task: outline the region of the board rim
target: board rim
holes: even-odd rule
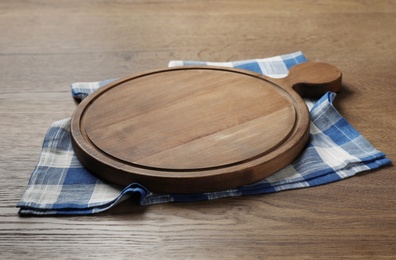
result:
[[[282,86],[277,79],[271,79],[260,74],[240,69],[211,66],[186,66],[184,67],[162,68],[129,76],[113,82],[97,90],[82,101],[74,111],[71,122],[71,132],[73,148],[78,158],[82,164],[96,175],[110,181],[123,186],[129,185],[131,181],[138,181],[152,190],[163,192],[170,192],[187,193],[205,191],[220,190],[225,188],[221,183],[213,184],[206,188],[183,188],[185,183],[197,180],[197,183],[205,183],[211,178],[223,182],[230,179],[232,183],[238,183],[226,188],[234,188],[241,185],[249,184],[253,182],[266,177],[284,167],[294,159],[301,151],[304,147],[309,135],[309,116],[307,108],[301,97],[287,86]],[[231,72],[251,76],[267,82],[283,90],[287,95],[294,106],[295,112],[295,120],[293,130],[289,133],[288,137],[284,139],[282,144],[278,146],[272,151],[267,153],[263,156],[245,162],[227,166],[215,168],[193,169],[163,169],[143,166],[127,165],[116,160],[109,161],[103,154],[100,149],[93,149],[97,146],[91,142],[84,134],[81,130],[81,121],[85,112],[87,107],[105,92],[125,82],[152,74],[166,71],[179,70],[193,70],[191,69],[212,70],[218,70]],[[264,173],[259,173],[260,167],[265,164],[272,165],[271,170]],[[281,157],[287,164],[277,165],[276,161]],[[105,172],[99,172],[95,171],[93,165],[101,167]],[[242,174],[246,169],[250,169],[248,173]],[[125,181],[120,180],[123,174],[125,177]],[[168,189],[166,186],[173,187]]]

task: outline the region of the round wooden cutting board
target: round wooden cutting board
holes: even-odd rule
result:
[[[107,85],[87,97],[76,109],[72,117],[71,130],[73,148],[81,163],[93,173],[111,182],[124,186],[137,181],[154,192],[169,193],[198,193],[224,190],[255,182],[268,176],[284,167],[294,160],[305,146],[309,137],[309,114],[306,106],[301,97],[309,97],[321,95],[328,91],[338,91],[341,86],[341,72],[330,64],[309,62],[293,66],[288,77],[280,79],[273,79],[244,70],[218,67],[180,67],[156,70],[132,76]]]

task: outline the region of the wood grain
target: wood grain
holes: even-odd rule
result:
[[[133,200],[126,201],[111,211],[99,215],[80,217],[18,217],[15,205],[22,195],[32,170],[36,164],[45,132],[53,121],[71,116],[75,106],[70,94],[69,83],[79,81],[92,81],[123,76],[166,66],[171,59],[225,61],[265,57],[300,50],[311,60],[322,61],[335,65],[343,71],[344,90],[336,97],[335,106],[357,130],[361,132],[375,147],[384,152],[394,161],[396,157],[394,146],[396,123],[394,115],[396,56],[396,37],[394,33],[396,9],[395,1],[346,1],[342,0],[326,1],[128,1],[50,1],[46,0],[30,1],[0,1],[0,116],[0,159],[0,255],[2,259],[108,258],[177,259],[276,259],[361,258],[365,259],[392,258],[396,255],[396,178],[394,166],[388,167],[339,182],[315,188],[296,190],[267,195],[224,199],[207,202],[170,204],[145,207],[137,206]]]

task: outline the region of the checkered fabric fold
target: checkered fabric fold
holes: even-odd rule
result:
[[[159,194],[153,193],[139,183],[133,183],[123,189],[98,178],[83,167],[76,157],[71,147],[70,124],[70,119],[61,120],[53,123],[49,129],[45,137],[39,161],[32,174],[23,197],[17,205],[20,209],[18,214],[29,214],[42,215],[65,214],[71,215],[95,213],[105,211],[130,196],[138,197],[141,205],[147,205],[161,203],[209,200],[233,196],[263,194],[285,190],[317,186],[348,178],[360,172],[375,169],[392,163],[383,153],[377,150],[341,116],[332,104],[335,94],[330,92],[320,99],[313,101],[305,100],[310,110],[310,141],[306,148],[294,162],[271,176],[255,183],[226,191],[197,194]],[[168,66],[211,65],[233,67],[254,71],[272,77],[285,77],[291,67],[306,60],[301,51],[290,54],[263,59],[219,63],[215,62],[171,61]],[[72,96],[77,99],[83,99],[97,89],[112,81],[86,82],[72,84]]]

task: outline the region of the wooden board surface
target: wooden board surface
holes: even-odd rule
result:
[[[294,127],[297,117],[293,101],[282,88],[277,87],[260,78],[223,69],[190,68],[165,70],[142,76],[133,76],[130,80],[103,90],[92,100],[88,100],[80,115],[80,128],[97,148],[118,159],[138,166],[168,170],[203,170],[207,168],[217,168],[250,160],[279,146],[280,142],[289,136]]]
[[[260,259],[392,259],[396,254],[396,172],[393,166],[320,187],[282,192],[261,196],[236,197],[196,203],[165,204],[147,207],[138,206],[133,200],[128,200],[112,210],[95,216],[55,217],[18,217],[15,205],[22,195],[32,171],[36,165],[46,130],[53,121],[70,117],[76,106],[70,95],[69,83],[121,77],[165,66],[171,59],[214,61],[226,61],[265,57],[302,50],[309,60],[323,61],[335,65],[343,71],[344,88],[335,98],[335,105],[345,118],[377,148],[386,153],[391,160],[396,161],[396,121],[393,106],[395,98],[396,44],[396,1],[379,0],[375,1],[310,1],[255,0],[249,1],[111,1],[81,0],[55,1],[44,0],[30,1],[0,1],[0,151],[0,259]]]
[[[134,75],[107,85],[89,96],[78,106],[72,117],[71,128],[73,147],[80,161],[94,173],[103,178],[125,187],[137,181],[154,192],[167,193],[199,193],[232,189],[261,180],[291,163],[305,146],[309,135],[309,115],[308,110],[295,88],[303,95],[308,96],[329,91],[338,92],[341,87],[341,72],[329,64],[309,62],[294,67],[285,79],[273,79],[244,70],[215,67],[182,67],[167,69],[161,69]]]

